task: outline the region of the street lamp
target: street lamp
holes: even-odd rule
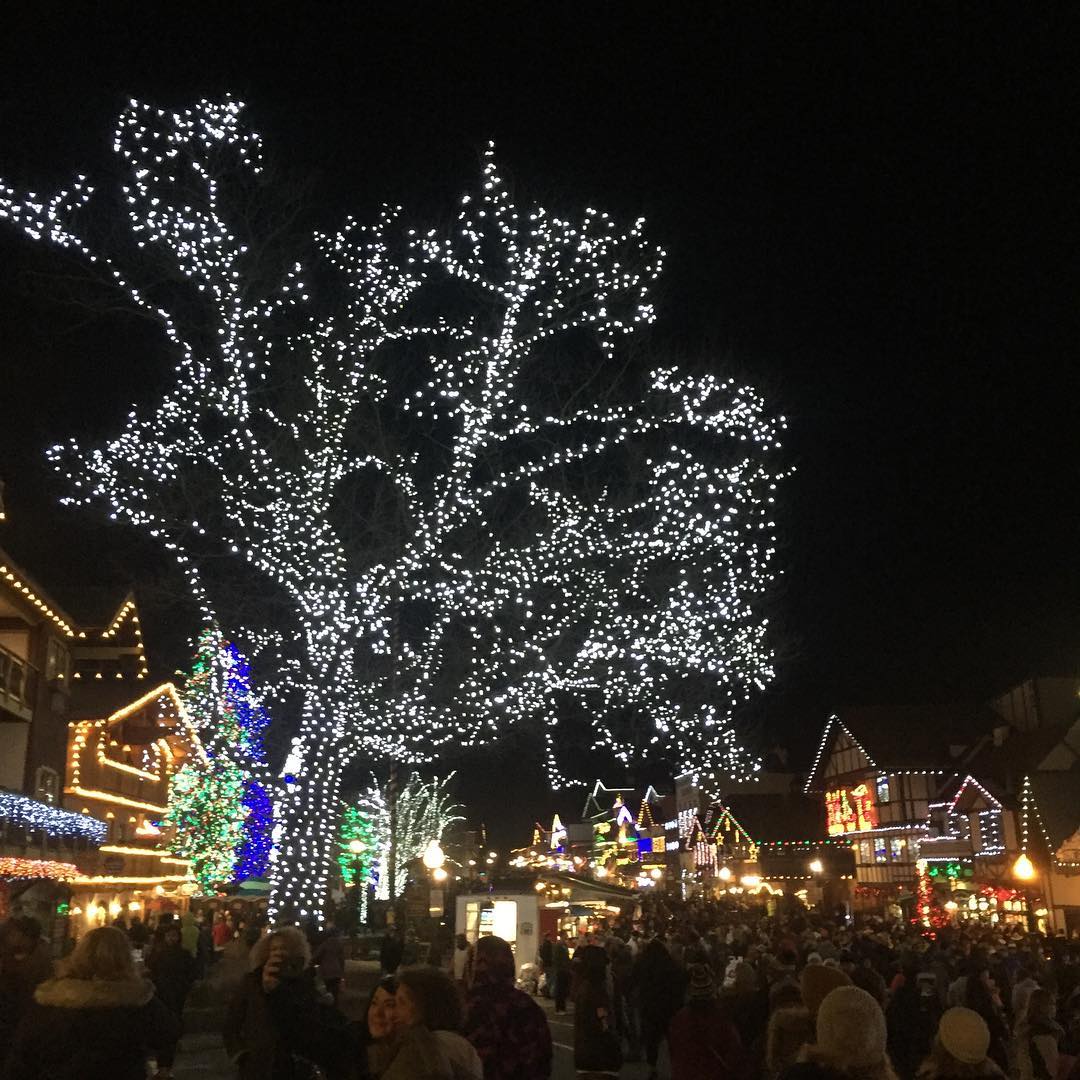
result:
[[[1029,881],[1033,879],[1036,873],[1034,865],[1026,853],[1022,853],[1016,860],[1013,866],[1013,875],[1018,879],[1024,881]]]
[[[1032,882],[1036,875],[1036,868],[1026,853],[1022,852],[1013,864],[1012,870],[1014,877],[1024,883]],[[1033,910],[1033,893],[1025,884],[1023,891],[1027,915],[1028,932],[1034,932],[1037,928],[1036,916]]]
[[[430,870],[437,870],[441,868],[445,860],[445,855],[437,839],[431,839],[427,845],[423,854],[422,859],[424,866]]]
[[[721,880],[728,883],[732,877],[732,870],[726,865],[719,868],[718,875]]]
[[[447,871],[444,867],[441,866],[433,868],[432,873],[433,880],[440,883],[445,881],[449,875]]]

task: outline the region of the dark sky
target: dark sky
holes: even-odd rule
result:
[[[652,349],[735,369],[760,385],[790,419],[789,450],[798,472],[784,490],[780,515],[786,576],[776,614],[790,653],[766,712],[771,732],[800,746],[812,740],[825,710],[840,704],[979,698],[1032,671],[1074,672],[1080,653],[1078,349],[1078,20],[1039,6],[799,5],[707,5],[547,4],[456,5],[356,5],[233,5],[229,21],[197,5],[37,5],[23,23],[6,17],[0,52],[0,177],[49,188],[105,159],[116,112],[130,95],[172,106],[229,89],[246,100],[271,152],[292,170],[316,173],[328,226],[348,210],[366,217],[385,199],[421,210],[448,206],[473,175],[481,145],[492,136],[519,194],[646,217],[670,257]],[[40,452],[53,439],[115,431],[129,403],[149,395],[167,362],[156,341],[128,322],[57,311],[41,294],[43,261],[23,242],[0,230],[0,464],[15,521],[2,537],[44,581],[75,581],[87,564],[144,585],[157,571],[147,549],[91,517],[58,509]],[[472,765],[468,793],[505,841],[540,800],[540,773],[519,766],[522,806],[502,828],[486,773],[506,776],[513,750]],[[175,624],[146,627],[151,648],[174,649]]]

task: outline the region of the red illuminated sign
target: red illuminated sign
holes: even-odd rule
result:
[[[842,788],[826,792],[825,797],[828,835],[834,835],[865,831],[877,828],[878,824],[877,809],[870,791],[865,783],[852,789]]]

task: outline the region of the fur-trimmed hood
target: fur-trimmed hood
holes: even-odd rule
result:
[[[94,979],[56,978],[41,983],[35,991],[34,998],[39,1005],[75,1009],[104,1008],[137,1008],[145,1005],[155,996],[153,983],[143,979],[113,981]]]

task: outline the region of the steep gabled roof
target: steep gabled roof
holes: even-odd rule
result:
[[[633,787],[615,788],[607,788],[600,779],[596,779],[592,790],[588,795],[581,815],[583,820],[591,819],[600,815],[609,813],[617,799],[632,795],[635,791]]]
[[[1021,796],[1021,828],[1028,850],[1038,853],[1045,852],[1047,857],[1052,857],[1059,847],[1080,828],[1080,785],[1075,772],[1044,772],[1029,775],[1025,779]]]
[[[901,772],[909,770],[951,771],[955,764],[949,753],[949,747],[969,744],[978,732],[989,730],[996,718],[988,708],[961,705],[888,706],[853,707],[841,709],[827,721],[804,790],[815,790],[835,739],[843,732],[864,755],[871,766],[885,772]]]
[[[981,778],[993,781],[1004,791],[1018,794],[1025,776],[1044,771],[1073,770],[1080,768],[1080,721],[1067,721],[1023,731],[1005,725],[998,720],[998,739],[991,730],[962,758],[961,769]]]

